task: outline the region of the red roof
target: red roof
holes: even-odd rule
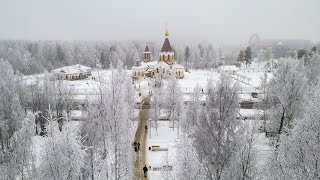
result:
[[[161,52],[169,52],[173,51],[168,38],[166,38],[161,49]]]

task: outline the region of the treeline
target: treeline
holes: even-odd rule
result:
[[[145,42],[139,41],[112,41],[108,42],[100,41],[40,41],[18,40],[2,40],[0,43],[0,59],[7,61],[11,64],[15,72],[19,72],[25,75],[41,73],[47,70],[49,71],[59,67],[78,63],[92,67],[101,66],[104,68],[109,68],[111,64],[116,64],[119,59],[123,62],[123,66],[129,69],[133,66],[135,62],[134,57],[137,53],[141,59],[145,46]],[[189,43],[185,42],[171,42],[178,62],[190,68],[208,68],[217,67],[223,56],[224,56],[222,50],[210,43],[206,42],[193,42]],[[148,42],[153,57],[156,61],[163,42]]]

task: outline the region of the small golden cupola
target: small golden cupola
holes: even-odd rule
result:
[[[143,54],[143,61],[146,63],[150,61],[151,59],[151,53],[149,49],[148,45],[147,43],[144,51]]]
[[[169,35],[169,33],[167,29],[166,28],[165,36],[168,37]]]
[[[163,61],[170,65],[174,64],[175,60],[174,62],[174,53],[169,41],[168,37],[169,35],[168,29],[166,29],[165,34],[165,40],[162,47],[160,52],[159,55],[159,60],[162,61]]]

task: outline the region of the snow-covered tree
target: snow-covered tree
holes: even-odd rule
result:
[[[9,161],[7,166],[0,166],[1,171],[0,175],[0,179],[31,179],[35,176],[34,169],[35,171],[34,161],[34,157],[31,150],[32,140],[31,138],[34,136],[35,130],[35,123],[33,114],[28,114],[28,117],[24,118],[22,122],[21,129],[17,130],[10,139],[10,145],[8,149],[8,153]]]
[[[173,131],[175,127],[176,122],[179,126],[179,122],[183,115],[183,98],[180,86],[177,78],[173,75],[172,77],[167,80],[165,90],[164,89],[165,94],[163,95],[165,95],[164,99],[166,107],[169,112],[168,118],[172,123]],[[175,74],[175,72],[172,73]],[[178,131],[179,133],[179,128]]]
[[[150,105],[151,111],[151,117],[154,123],[154,126],[157,134],[158,123],[159,117],[160,119],[161,112],[164,108],[163,95],[165,93],[163,87],[164,86],[155,86],[152,91],[151,101]]]
[[[195,87],[193,94],[191,95],[191,99],[188,103],[187,101],[186,110],[186,117],[182,123],[181,122],[182,127],[182,131],[187,132],[191,132],[190,128],[191,129],[197,125],[198,125],[199,110],[201,109],[200,100],[200,95],[201,97],[200,90],[201,92],[200,87],[198,83]]]
[[[48,133],[43,147],[41,153],[41,161],[40,168],[38,174],[38,179],[50,179],[54,180],[63,179],[74,179],[74,180],[82,178],[82,173],[81,171],[84,166],[84,160],[86,153],[86,149],[83,145],[81,137],[76,128],[70,122],[63,126],[62,131],[59,130],[59,126],[57,122],[57,119],[53,119],[52,116],[48,120]]]
[[[275,152],[270,160],[269,165],[269,175],[268,179],[305,179],[307,180],[320,179],[320,169],[319,165],[320,161],[320,119],[319,121],[320,113],[320,100],[319,102],[320,95],[319,91],[320,87],[317,86],[314,94],[307,108],[305,115],[302,119],[295,119],[295,125],[292,130],[288,134],[288,136],[283,137],[280,142],[278,151]]]
[[[267,93],[268,91],[268,97],[270,101],[272,106],[271,111],[272,115],[269,129],[270,128],[279,133],[280,134],[285,126],[291,127],[293,119],[297,117],[301,117],[303,113],[303,104],[305,95],[308,90],[308,86],[306,84],[307,80],[304,73],[304,69],[302,65],[298,62],[294,60],[289,60],[283,62],[278,69],[268,84]]]
[[[306,71],[306,75],[308,79],[308,84],[312,86],[317,85],[319,84],[320,72],[318,70],[320,67],[320,55],[316,54],[314,54],[314,55],[310,57],[309,62],[305,67]]]
[[[192,143],[193,141],[194,140],[190,137],[192,136],[187,136],[183,134],[182,136],[181,134],[180,143],[179,141],[177,145],[176,162],[177,162],[174,168],[175,170],[175,176],[177,179],[186,180],[200,179],[204,179],[204,174],[201,170],[199,161],[196,150],[195,149]]]
[[[256,151],[254,145],[257,140],[256,133],[257,127],[257,123],[253,121],[241,121],[241,125],[237,129],[237,135],[234,140],[235,146],[233,149],[232,155],[229,161],[228,170],[224,174],[224,179],[242,179],[246,180],[259,178],[259,175],[257,170]]]
[[[10,139],[16,131],[21,128],[21,122],[23,118],[23,111],[20,103],[20,99],[17,93],[16,94],[17,88],[16,76],[15,76],[11,65],[7,61],[0,60],[0,99],[0,150],[1,148],[0,155],[0,163],[2,158],[6,156],[7,150],[10,146]]]
[[[100,95],[97,104],[92,104],[93,107],[89,108],[87,120],[83,123],[82,130],[86,145],[89,146],[86,166],[88,171],[86,174],[87,178],[96,179],[130,179],[132,175],[132,156],[133,151],[131,146],[132,128],[132,124],[130,119],[129,112],[133,112],[132,100],[128,100],[127,98],[129,94],[128,90],[132,89],[130,81],[127,76],[126,72],[122,68],[122,63],[119,63],[116,69],[111,68],[111,75],[107,78],[99,78],[100,85],[97,90]]]
[[[194,139],[194,146],[198,155],[200,164],[203,164],[205,175],[206,179],[222,179],[228,170],[229,162],[233,154],[233,151],[236,146],[235,140],[237,136],[239,123],[236,117],[236,109],[238,106],[238,96],[237,92],[238,88],[237,84],[232,84],[231,79],[221,74],[221,78],[216,87],[213,87],[212,83],[208,83],[208,94],[206,103],[206,107],[201,110],[199,118],[199,125],[195,128]]]

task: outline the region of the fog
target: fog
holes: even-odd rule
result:
[[[0,39],[60,40],[162,40],[166,25],[172,39],[181,40],[205,40],[234,43],[247,41],[251,34],[256,33],[262,38],[282,38],[307,39],[315,41],[320,40],[320,25],[319,21],[320,13],[319,9],[320,5],[319,0],[237,0],[198,0],[194,1],[188,0],[99,0],[30,0],[26,1],[10,0],[0,0]]]

